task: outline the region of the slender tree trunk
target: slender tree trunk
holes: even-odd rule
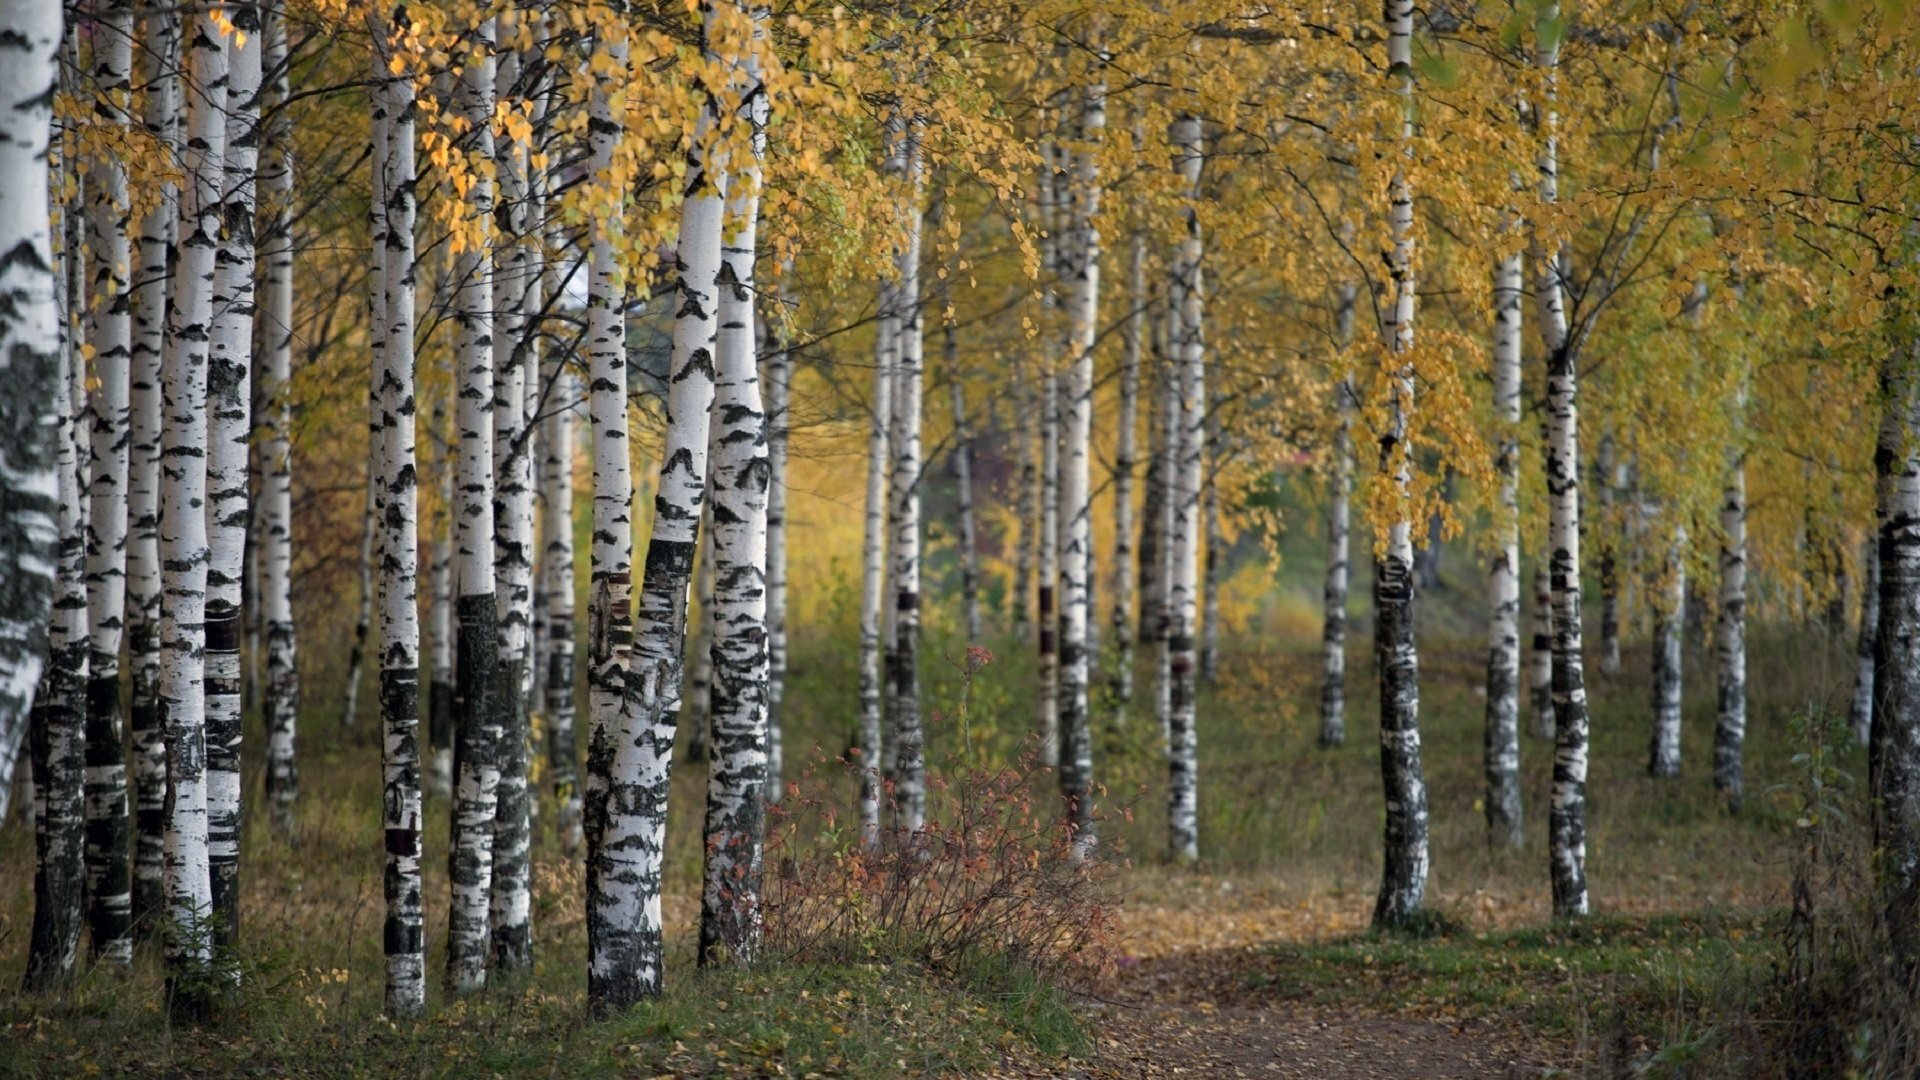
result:
[[[1550,572],[1544,556],[1536,567],[1533,584],[1532,624],[1529,657],[1529,707],[1532,734],[1539,739],[1553,739],[1555,735],[1555,722],[1552,698],[1552,593]]]
[[[209,858],[208,717],[203,697],[210,551],[206,515],[209,433],[209,346],[221,211],[222,174],[226,137],[227,36],[212,9],[189,17],[183,35],[189,73],[183,83],[186,106],[186,153],[164,379],[159,550],[166,603],[163,608],[160,705],[166,726],[168,809],[166,839],[167,964],[173,1012],[179,1018],[203,1017],[210,1009],[213,899]]]
[[[888,718],[895,783],[895,824],[906,833],[917,832],[924,824],[927,796],[918,675],[921,556],[921,435],[924,375],[924,328],[919,269],[922,239],[921,203],[925,180],[918,119],[902,117],[885,170],[903,181],[905,202],[899,210],[902,233],[894,255],[898,302],[891,452],[891,526],[889,589],[893,615],[892,636],[887,656],[889,701]]]
[[[1094,350],[1098,343],[1101,239],[1097,225],[1101,194],[1098,154],[1105,127],[1106,87],[1097,79],[1084,88],[1069,188],[1067,245],[1064,254],[1069,360],[1063,418],[1066,453],[1061,473],[1061,612],[1059,704],[1062,745],[1059,776],[1069,821],[1074,830],[1076,852],[1090,851],[1094,843],[1093,766],[1090,696],[1091,655],[1090,634],[1094,610],[1091,460],[1093,431]]]
[[[1131,240],[1129,255],[1128,301],[1131,307],[1125,321],[1117,417],[1117,440],[1112,475],[1114,491],[1114,546],[1111,570],[1112,605],[1109,619],[1113,643],[1108,686],[1110,698],[1109,733],[1123,730],[1133,696],[1135,619],[1133,609],[1137,574],[1134,563],[1133,493],[1138,460],[1137,442],[1141,361],[1145,342],[1147,311],[1151,302],[1146,283],[1146,238],[1137,229]]]
[[[787,667],[787,467],[790,432],[793,358],[784,323],[763,313],[758,323],[766,343],[765,390],[768,431],[767,553],[766,622],[768,641],[768,677],[767,710],[768,746],[766,801],[777,805],[784,794],[783,769],[783,707]]]
[[[500,653],[495,592],[493,433],[494,384],[492,227],[494,203],[491,177],[477,173],[468,192],[472,249],[461,250],[455,257],[458,461],[455,530],[457,594],[456,693],[459,704],[456,735],[456,788],[446,980],[447,989],[456,996],[477,991],[486,984],[490,932],[489,909],[494,867],[493,836],[499,792],[502,709],[496,698],[507,688],[497,671]],[[490,18],[476,27],[460,86],[458,109],[471,126],[469,152],[480,163],[495,158],[491,124],[495,95],[494,23]]]
[[[1720,578],[1715,631],[1717,686],[1717,703],[1714,756],[1714,787],[1737,813],[1744,793],[1743,747],[1747,720],[1745,621],[1747,564],[1746,482],[1744,452],[1737,450],[1729,464],[1720,511],[1722,539],[1719,555]],[[1744,412],[1744,400],[1736,400],[1736,408]]]
[[[1603,531],[1599,547],[1598,572],[1601,595],[1600,648],[1599,670],[1602,677],[1610,679],[1618,674],[1620,666],[1619,580],[1615,540],[1613,536],[1615,491],[1614,441],[1611,431],[1604,431],[1597,448],[1594,476],[1600,509],[1597,525]]]
[[[1168,688],[1169,854],[1177,862],[1191,863],[1199,857],[1195,677],[1195,633],[1207,403],[1203,327],[1204,302],[1202,268],[1204,249],[1197,210],[1203,155],[1201,122],[1189,113],[1174,119],[1170,132],[1175,166],[1184,193],[1184,234],[1177,249],[1169,297],[1176,332],[1169,333],[1169,345],[1177,366],[1178,406],[1174,418],[1173,465],[1168,497],[1173,519],[1170,535],[1171,571],[1168,577],[1165,679]]]
[[[295,628],[292,609],[291,390],[293,294],[292,210],[294,169],[290,123],[282,116],[266,136],[267,152],[261,170],[265,306],[260,336],[264,349],[261,371],[261,467],[259,564],[261,621],[264,630],[266,682],[263,698],[267,739],[266,796],[270,817],[283,830],[290,829],[298,785],[296,742],[299,699]],[[272,98],[281,108],[290,99],[285,11],[273,7],[268,11],[265,33],[265,69]]]
[[[608,58],[608,71],[595,79],[589,104],[590,178],[611,202],[611,212],[590,217],[591,257],[587,308],[590,410],[593,457],[588,657],[589,731],[583,825],[586,848],[590,1004],[602,1014],[639,998],[637,943],[633,937],[638,866],[625,846],[632,844],[639,827],[630,814],[621,815],[620,849],[608,847],[615,793],[625,803],[640,797],[630,772],[634,753],[627,739],[624,702],[633,642],[631,583],[633,485],[631,475],[624,318],[627,290],[618,252],[623,236],[625,184],[613,168],[625,131],[612,80],[624,76],[629,45],[618,23],[609,21],[596,49]],[[617,763],[630,767],[616,775]]]
[[[981,642],[984,637],[979,595],[980,577],[977,532],[974,504],[972,458],[972,434],[969,426],[965,401],[964,378],[958,363],[957,329],[949,320],[943,329],[943,351],[949,387],[954,433],[954,445],[952,462],[957,504],[957,554],[960,565],[963,624],[969,644]]]
[[[712,647],[713,759],[708,778],[704,835],[705,862],[698,958],[703,964],[725,959],[743,967],[755,959],[760,945],[764,815],[768,768],[767,503],[770,468],[755,337],[755,248],[768,107],[756,50],[764,47],[765,15],[756,15],[747,55],[733,59],[731,95],[740,101],[753,132],[751,155],[741,170],[729,173],[718,290],[715,396],[710,456],[713,479],[712,536],[716,579]]]
[[[686,591],[691,571],[707,471],[709,413],[714,395],[716,316],[725,184],[723,162],[708,163],[703,152],[718,124],[714,94],[710,90],[692,136],[677,255],[676,313],[667,405],[667,426],[633,648],[619,728],[605,745],[589,751],[610,766],[602,849],[588,853],[604,862],[595,890],[589,893],[590,916],[602,928],[589,976],[589,1000],[602,1009],[614,1009],[662,992],[664,945],[660,898],[678,690],[685,635]],[[715,12],[705,12],[710,32]]]
[[[141,221],[139,244],[140,271],[133,293],[133,313],[128,511],[130,533],[127,560],[127,661],[130,672],[129,722],[133,755],[134,827],[133,918],[136,932],[147,934],[162,924],[166,806],[166,746],[159,704],[162,573],[159,555],[162,419],[162,369],[166,338],[169,256],[172,231],[179,215],[179,192],[168,183]],[[142,121],[151,139],[170,147],[177,137],[179,96],[175,78],[180,28],[172,11],[148,10],[142,17],[142,47],[136,52],[142,89]],[[0,775],[0,790],[9,778]]]
[[[493,564],[498,625],[498,688],[494,700],[500,734],[497,755],[500,777],[495,810],[489,925],[494,966],[504,973],[531,968],[533,942],[531,924],[531,805],[528,783],[531,732],[528,687],[530,677],[534,538],[531,426],[526,412],[528,375],[539,372],[536,340],[523,313],[540,307],[539,229],[532,212],[530,181],[532,147],[510,140],[494,152],[500,186],[495,217],[502,234],[493,280],[493,354],[492,461],[495,480]],[[516,112],[525,99],[517,96],[522,67],[520,52],[505,47],[495,63],[495,97]],[[526,13],[513,13],[500,26],[510,41]]]
[[[1489,563],[1488,586],[1489,622],[1484,755],[1486,785],[1485,804],[1489,846],[1519,847],[1524,844],[1519,766],[1519,621],[1520,613],[1519,432],[1522,384],[1523,260],[1517,252],[1499,261],[1494,276],[1495,317],[1492,374],[1494,412],[1499,426],[1495,462],[1499,491],[1494,526],[1496,549]]]
[[[1649,775],[1658,778],[1676,777],[1680,774],[1682,710],[1682,639],[1687,607],[1687,584],[1683,558],[1686,535],[1685,526],[1676,526],[1661,590],[1649,589],[1655,608],[1655,628],[1652,652],[1651,697],[1653,728],[1648,769]]]
[[[119,665],[125,607],[129,472],[131,211],[124,164],[109,153],[90,163],[90,229],[94,255],[92,341],[96,388],[90,411],[86,587],[89,616],[89,681],[86,689],[85,762],[86,875],[92,956],[114,967],[126,967],[132,960],[130,830],[126,759],[121,711]],[[123,131],[131,126],[133,11],[129,0],[114,0],[103,12],[94,46],[95,120]]]
[[[1588,758],[1588,708],[1584,685],[1580,545],[1580,456],[1578,448],[1578,369],[1563,296],[1562,251],[1536,251],[1536,292],[1543,343],[1547,354],[1548,433],[1545,464],[1550,508],[1549,555],[1552,597],[1552,691],[1555,722],[1555,750],[1549,832],[1554,914],[1560,917],[1585,916],[1589,905],[1585,872],[1585,793]],[[1557,120],[1555,100],[1558,61],[1559,5],[1551,0],[1537,11],[1537,66],[1542,69],[1546,89],[1538,114],[1543,138],[1538,158],[1541,202],[1551,205],[1557,201]]]
[[[0,204],[0,250],[18,255],[0,262],[0,367],[11,392],[0,396],[0,559],[14,569],[0,586],[6,602],[0,604],[0,822],[5,819],[17,755],[46,664],[49,618],[52,611],[60,497],[57,463],[59,345],[50,222],[48,159],[62,17],[58,6],[16,2],[0,7],[0,99],[7,137],[0,139],[0,170],[18,190]]]
[[[217,254],[209,369],[209,453],[207,466],[209,550],[205,663],[209,849],[216,948],[231,951],[239,940],[242,698],[241,638],[243,590],[249,492],[249,460],[255,257],[253,229],[262,65],[260,12],[257,3],[237,3],[224,9],[233,27],[229,46],[221,244]]]
[[[1875,661],[1879,623],[1880,571],[1878,543],[1870,542],[1865,553],[1865,579],[1861,597],[1860,625],[1856,648],[1856,673],[1849,713],[1849,726],[1857,743],[1864,746],[1870,744],[1875,709],[1874,702]]]
[[[882,781],[883,701],[882,621],[884,606],[888,447],[890,436],[896,323],[894,286],[883,283],[880,295],[869,433],[863,533],[858,698],[861,783],[860,806],[863,842],[870,847],[877,843],[880,835]]]
[[[49,191],[53,103],[63,22],[58,6],[15,1],[0,7],[0,167],[11,188],[0,209],[0,310],[0,371],[10,391],[0,395],[0,555],[10,569],[0,586],[0,734],[5,736],[7,782],[22,729],[28,729],[34,779],[35,905],[25,985],[28,990],[48,989],[71,975],[78,948],[83,883],[82,792],[83,727],[72,686],[59,693],[50,684],[77,645],[85,662],[84,598],[76,622],[69,606],[71,586],[57,578],[67,560],[63,535],[79,499],[65,344],[61,338]],[[47,659],[49,646],[66,654]]]
[[[1869,750],[1870,801],[1882,917],[1890,935],[1893,956],[1908,984],[1920,960],[1920,716],[1920,568],[1920,354],[1911,343],[1900,343],[1884,359],[1879,378],[1882,410],[1875,455],[1877,532],[1880,593],[1873,696],[1875,707]]]
[[[1220,520],[1218,478],[1225,455],[1221,453],[1221,430],[1215,416],[1217,399],[1209,403],[1208,444],[1210,450],[1203,499],[1203,513],[1205,541],[1202,634],[1199,652],[1199,680],[1210,686],[1218,677],[1220,625],[1220,587],[1223,574],[1226,542]]]
[[[1397,506],[1386,526],[1386,544],[1375,561],[1376,648],[1381,704],[1381,764],[1386,807],[1383,878],[1372,922],[1379,928],[1404,927],[1421,913],[1429,869],[1428,806],[1421,756],[1418,661],[1414,630],[1415,589],[1410,498],[1412,451],[1409,432],[1415,385],[1409,353],[1414,344],[1417,287],[1414,261],[1413,192],[1405,161],[1396,168],[1389,189],[1391,307],[1381,330],[1392,368],[1387,377],[1387,427],[1380,435],[1380,477],[1392,485]],[[1414,134],[1411,0],[1388,0],[1389,70],[1394,92],[1401,98],[1400,154],[1410,161]]]
[[[1331,470],[1328,515],[1328,555],[1323,592],[1323,665],[1319,743],[1322,748],[1340,747],[1345,741],[1345,704],[1346,642],[1350,572],[1351,501],[1354,465],[1352,429],[1357,403],[1351,375],[1343,374],[1334,390],[1337,421],[1331,451]],[[1336,290],[1335,341],[1337,349],[1343,351],[1350,345],[1358,287],[1347,283]]]
[[[85,582],[83,424],[85,394],[74,395],[75,367],[84,356],[72,335],[79,325],[75,303],[84,303],[84,290],[75,290],[73,262],[82,258],[74,205],[54,202],[49,216],[63,239],[52,264],[58,268],[48,291],[58,309],[51,406],[57,420],[55,454],[59,498],[57,555],[50,565],[54,585],[46,664],[31,708],[29,738],[35,833],[34,907],[24,987],[32,993],[65,985],[76,976],[86,885],[83,807],[85,779],[89,609]],[[0,297],[34,303],[26,275],[12,275]],[[60,169],[71,168],[72,141],[65,138],[52,156]],[[25,346],[29,368],[34,359],[32,338],[8,333],[6,343]],[[20,87],[0,85],[0,100],[21,102]],[[0,22],[0,30],[31,33],[40,27]],[[30,178],[41,179],[47,167],[43,158],[37,175],[19,163]],[[16,234],[32,253],[38,237]],[[32,330],[30,314],[9,330]],[[37,141],[37,124],[23,141]],[[37,66],[29,48],[26,65]]]
[[[583,842],[581,797],[578,779],[574,677],[575,576],[573,463],[576,396],[562,353],[551,350],[542,357],[543,381],[555,389],[541,417],[541,486],[544,504],[541,520],[541,588],[545,595],[543,692],[548,728],[548,767],[550,785],[558,808],[556,830],[564,852],[575,853]]]
[[[1017,467],[1017,488],[1013,495],[1015,502],[1015,566],[1009,601],[1013,633],[1017,640],[1028,641],[1032,632],[1030,621],[1034,590],[1033,583],[1034,563],[1037,555],[1040,489],[1038,464],[1033,433],[1025,422],[1012,425]],[[1022,416],[1031,418],[1041,406],[1035,387],[1037,381],[1019,356],[1013,360],[1016,399]]]
[[[376,130],[374,180],[381,227],[374,253],[383,266],[375,309],[382,315],[374,390],[381,409],[381,444],[376,463],[383,506],[379,638],[383,773],[385,1012],[394,1017],[415,1016],[425,1010],[426,968],[421,872],[423,819],[418,731],[419,661],[416,409],[414,378],[415,269],[414,230],[414,91],[410,76],[392,71],[390,39],[408,29],[405,6],[397,4],[389,21],[376,14],[369,22],[375,43],[371,83]]]
[[[1151,311],[1146,329],[1149,353],[1148,390],[1149,397],[1147,453],[1142,512],[1140,520],[1138,586],[1140,609],[1136,636],[1141,643],[1158,642],[1164,609],[1166,551],[1165,546],[1167,494],[1167,437],[1171,378],[1164,339],[1167,325],[1160,311]]]
[[[1165,349],[1156,348],[1156,354],[1164,352],[1160,373],[1155,429],[1157,441],[1151,470],[1159,496],[1143,527],[1152,538],[1154,553],[1151,578],[1142,590],[1154,612],[1150,638],[1156,649],[1155,714],[1162,753],[1171,753],[1172,668],[1170,635],[1174,620],[1172,584],[1175,558],[1176,490],[1179,472],[1181,369],[1178,355],[1182,314],[1181,279],[1175,276],[1169,278],[1164,327],[1159,333]]]
[[[1051,335],[1058,306],[1058,281],[1062,274],[1062,223],[1066,218],[1059,147],[1056,141],[1044,147],[1039,212],[1044,234],[1041,243],[1041,316],[1042,362],[1039,438],[1040,442],[1036,628],[1037,632],[1037,666],[1036,721],[1042,764],[1050,769],[1060,766],[1058,598],[1060,541],[1060,427],[1061,419],[1059,358],[1054,354]]]

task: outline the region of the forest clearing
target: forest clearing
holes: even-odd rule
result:
[[[1920,1076],[1920,229],[1916,231],[1920,5],[1635,0],[1427,5],[559,0],[0,0],[0,1076]]]

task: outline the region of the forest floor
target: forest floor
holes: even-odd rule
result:
[[[346,733],[313,715],[303,735],[303,799],[293,834],[249,828],[243,858],[247,1000],[212,1030],[168,1029],[157,950],[145,946],[130,977],[94,971],[63,1001],[16,995],[31,916],[32,835],[13,821],[0,831],[0,1075],[585,1076],[1161,1076],[1472,1077],[1645,1074],[1740,1075],[1698,1067],[1718,1052],[1717,1016],[1743,1009],[1782,961],[1785,914],[1796,859],[1807,715],[1842,703],[1849,662],[1841,645],[1756,633],[1746,808],[1731,815],[1710,786],[1712,683],[1698,651],[1691,655],[1684,779],[1647,779],[1645,655],[1629,652],[1626,676],[1596,683],[1588,863],[1596,914],[1575,925],[1550,919],[1544,837],[1551,744],[1529,736],[1522,746],[1528,845],[1517,852],[1488,848],[1480,805],[1481,663],[1478,645],[1423,650],[1423,724],[1434,833],[1429,922],[1420,936],[1379,937],[1367,929],[1379,870],[1380,804],[1373,693],[1364,644],[1354,644],[1346,746],[1318,749],[1316,656],[1260,649],[1269,636],[1306,639],[1305,631],[1255,628],[1225,655],[1221,680],[1201,701],[1201,867],[1174,870],[1157,857],[1165,836],[1163,770],[1143,708],[1103,732],[1100,763],[1114,808],[1101,841],[1113,859],[1120,923],[1111,970],[1096,981],[1051,989],[1009,970],[933,971],[909,957],[735,972],[694,970],[691,941],[699,860],[697,829],[672,831],[666,914],[674,944],[668,996],[611,1022],[585,1018],[580,864],[557,851],[545,815],[536,843],[536,969],[469,1001],[446,1001],[436,988],[427,1018],[394,1026],[379,1016],[379,755],[368,725]],[[965,690],[937,660],[928,665],[931,760],[1010,759],[1031,719],[1025,651],[1011,646]],[[845,650],[803,651],[794,686],[789,771],[844,746]],[[426,860],[431,972],[444,939],[445,862]],[[675,774],[675,820],[698,821],[702,770],[683,766]],[[430,800],[428,850],[446,850],[446,804]],[[965,701],[975,746],[942,710]],[[1842,768],[1863,774],[1858,748],[1836,746]]]

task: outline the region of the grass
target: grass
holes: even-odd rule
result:
[[[302,728],[302,801],[290,836],[250,821],[243,843],[246,997],[212,1030],[169,1030],[163,1018],[158,957],[145,947],[131,976],[90,973],[64,1001],[16,996],[31,916],[32,835],[15,822],[0,831],[0,1021],[8,1026],[0,1074],[54,1076],[99,1070],[207,1076],[515,1073],[577,1076],[777,1072],[881,1076],[987,1068],[1004,1054],[1081,1054],[1089,1036],[1062,993],[988,953],[934,972],[904,956],[866,965],[700,973],[692,963],[703,770],[676,768],[666,904],[670,951],[668,996],[611,1021],[586,1019],[581,869],[555,847],[549,806],[535,829],[535,970],[468,1002],[446,1002],[433,982],[428,1017],[398,1026],[381,1019],[379,753],[371,718],[343,732],[318,691]],[[1688,650],[1684,777],[1660,782],[1644,776],[1648,720],[1644,651],[1629,649],[1623,677],[1594,681],[1588,868],[1597,916],[1579,927],[1550,924],[1544,826],[1551,748],[1527,736],[1522,747],[1528,842],[1522,851],[1489,850],[1480,809],[1483,651],[1473,630],[1474,596],[1464,591],[1423,600],[1422,721],[1434,840],[1430,904],[1443,915],[1440,932],[1419,940],[1307,932],[1274,947],[1258,990],[1276,998],[1500,1016],[1561,1040],[1623,1032],[1645,1057],[1662,1045],[1679,1054],[1718,990],[1769,964],[1788,884],[1794,829],[1791,715],[1842,701],[1851,664],[1843,645],[1810,628],[1753,632],[1746,807],[1734,816],[1710,790],[1712,666],[1699,644]],[[1160,867],[1165,835],[1163,776],[1145,656],[1134,706],[1122,716],[1103,708],[1098,771],[1109,791],[1108,847],[1134,861],[1125,883],[1142,908],[1178,906],[1198,882],[1261,887],[1293,899],[1317,897],[1362,920],[1380,872],[1381,814],[1372,666],[1364,633],[1350,637],[1348,743],[1330,752],[1317,748],[1318,664],[1311,573],[1279,579],[1225,643],[1221,681],[1203,693],[1199,730],[1202,864],[1197,874]],[[1008,760],[1030,741],[1032,660],[1023,642],[991,642],[997,660],[973,681],[961,725],[963,643],[933,607],[923,656],[929,761]],[[789,768],[840,754],[853,728],[854,653],[839,610],[796,640],[787,718]],[[447,802],[429,798],[426,882],[430,977],[438,975],[445,936]]]

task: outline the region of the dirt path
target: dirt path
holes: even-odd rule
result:
[[[1287,999],[1262,985],[1261,975],[1277,962],[1267,946],[1276,941],[1311,941],[1351,933],[1365,925],[1365,898],[1222,895],[1208,888],[1129,906],[1131,954],[1101,988],[1087,1018],[1097,1045],[1084,1061],[1008,1064],[1001,1075],[1022,1077],[1139,1078],[1194,1077],[1437,1078],[1541,1077],[1565,1051],[1501,1018],[1456,1018],[1382,1012],[1358,1006],[1328,1006]]]

